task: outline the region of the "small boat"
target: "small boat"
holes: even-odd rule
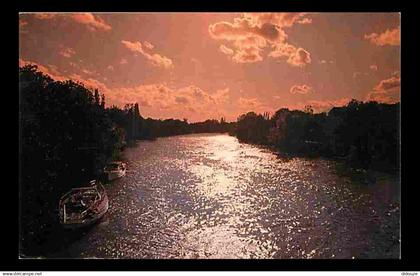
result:
[[[126,173],[126,164],[120,161],[116,161],[109,163],[104,169],[104,174],[105,174],[108,181],[112,181],[113,180],[121,177],[125,175]]]
[[[107,211],[109,206],[108,199],[105,189],[97,180],[90,181],[90,186],[77,188],[72,189],[61,197],[59,204],[60,223],[66,228],[78,228],[91,225],[100,219]]]

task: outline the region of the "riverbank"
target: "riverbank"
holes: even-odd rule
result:
[[[400,166],[400,138],[399,127],[400,103],[386,104],[374,102],[363,102],[352,99],[346,106],[332,108],[329,112],[319,113],[313,113],[310,109],[306,111],[294,110],[283,108],[276,111],[274,115],[264,114],[257,114],[253,112],[249,112],[240,116],[237,121],[236,126],[230,134],[236,137],[242,142],[269,146],[280,152],[295,156],[337,158],[343,158],[351,166],[355,168],[371,169],[391,173],[398,173]]]

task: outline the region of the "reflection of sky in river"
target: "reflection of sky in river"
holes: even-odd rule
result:
[[[398,198],[390,196],[396,191],[389,191],[392,183],[388,178],[379,179],[374,189],[367,187],[358,187],[335,175],[333,163],[329,161],[295,158],[287,160],[279,158],[270,151],[250,145],[238,143],[236,139],[227,135],[189,135],[164,138],[151,142],[140,142],[137,148],[128,148],[125,153],[128,164],[127,176],[108,186],[110,209],[104,220],[70,248],[71,256],[112,258],[305,258],[398,257],[398,225],[399,211]]]

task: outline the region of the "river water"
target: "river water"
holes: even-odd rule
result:
[[[162,138],[152,141],[140,141],[136,147],[126,149],[123,155],[128,167],[126,176],[106,186],[110,202],[110,208],[103,220],[66,247],[66,255],[77,258],[399,258],[400,248],[399,220],[400,214],[399,178],[377,174],[376,183],[368,185],[358,184],[336,174],[334,162],[322,159],[280,158],[270,150],[247,144],[240,144],[236,138],[223,134],[197,134]]]

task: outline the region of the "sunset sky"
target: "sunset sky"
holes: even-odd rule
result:
[[[186,119],[191,122],[223,117],[230,121],[236,120],[239,115],[249,111],[273,113],[280,108],[302,109],[309,104],[317,111],[326,111],[332,107],[346,104],[351,98],[393,103],[400,100],[400,13],[246,13],[77,13],[53,14],[40,13],[35,14],[20,14],[19,27],[19,64],[33,63],[38,65],[40,70],[57,80],[71,79],[79,81],[105,94],[107,106],[138,102],[140,106],[140,112],[144,117]]]

